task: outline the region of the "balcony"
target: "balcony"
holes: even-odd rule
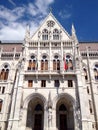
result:
[[[75,70],[26,70],[25,73],[25,75],[75,75]]]
[[[2,52],[0,56],[1,58],[1,60],[12,60],[14,58],[16,60],[18,60],[20,58],[21,52],[15,52],[17,53],[11,52]]]

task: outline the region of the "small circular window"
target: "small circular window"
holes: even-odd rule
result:
[[[31,59],[34,59],[36,57],[33,55],[32,54]]]
[[[48,57],[45,55],[44,54],[42,58],[45,59]]]
[[[56,55],[53,57],[56,59],[58,59],[58,56]]]

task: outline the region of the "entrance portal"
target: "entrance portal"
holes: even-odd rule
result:
[[[43,130],[43,125],[44,111],[42,101],[38,98],[35,99],[37,100],[31,100],[28,105],[27,120],[26,127],[30,129],[31,130]]]
[[[61,97],[57,103],[56,108],[56,125],[58,129],[59,130],[74,130],[74,119],[72,105],[70,101],[68,101],[64,96],[62,99]]]
[[[67,130],[67,119],[66,115],[62,114],[60,114],[60,130]]]
[[[42,106],[39,104],[37,104],[35,108],[34,122],[34,130],[42,130]]]
[[[61,104],[59,108],[59,126],[60,130],[67,130],[67,110],[64,104]]]
[[[42,115],[40,114],[35,114],[35,119],[34,126],[34,130],[41,130],[42,126]]]

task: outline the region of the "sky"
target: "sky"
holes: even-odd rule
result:
[[[79,41],[98,41],[98,0],[0,0],[0,40],[23,40],[25,35],[26,27],[28,25],[30,26],[30,30],[31,36],[32,36],[42,22],[49,13],[51,8],[52,13],[70,35],[71,35],[71,28],[73,23],[74,25],[76,30],[76,34],[78,38]]]

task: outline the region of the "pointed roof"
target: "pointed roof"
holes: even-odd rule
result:
[[[73,23],[72,25],[72,34],[75,34],[76,33],[75,28]]]
[[[36,33],[40,31],[40,30],[44,25],[47,21],[51,19],[52,20],[59,26],[57,27],[61,27],[60,28],[66,35],[70,40],[71,38],[71,37],[68,33],[59,22],[52,13],[51,10],[50,12],[46,18],[45,18],[43,22],[39,27],[35,33],[31,36],[31,40],[36,34]]]

